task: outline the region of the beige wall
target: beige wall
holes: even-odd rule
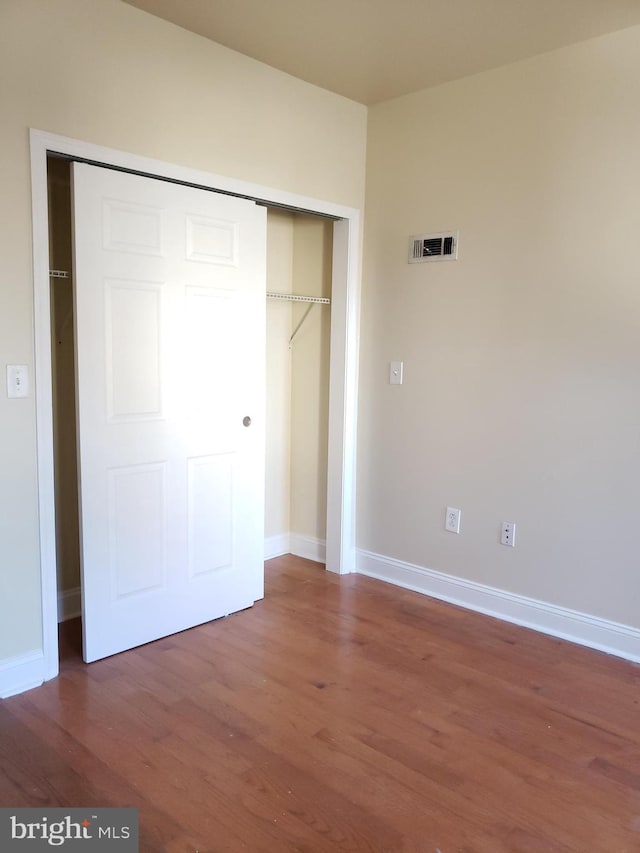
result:
[[[376,106],[369,113],[365,262],[362,331],[358,545],[373,552],[635,626],[640,626],[637,519],[640,502],[640,261],[636,247],[640,230],[640,28],[634,28],[537,58]],[[407,265],[408,235],[460,228],[460,259],[454,263]],[[462,533],[456,536],[443,531],[445,506],[462,508]],[[501,520],[517,522],[516,549],[498,545]],[[399,387],[388,385],[388,361],[405,360],[405,384]]]
[[[0,323],[0,364],[23,363],[33,366],[33,320],[28,127],[33,127],[123,150],[356,207],[363,203],[366,108],[236,54],[115,0],[4,0],[0,7],[0,104],[2,143],[0,157],[1,207],[0,256],[3,260]],[[41,631],[35,419],[34,398],[10,401],[0,393],[0,661],[29,652],[41,645]]]

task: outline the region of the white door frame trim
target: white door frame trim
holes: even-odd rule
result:
[[[189,168],[37,130],[30,129],[32,199],[35,361],[35,391],[37,438],[37,456],[44,668],[44,681],[58,675],[58,614],[56,552],[52,388],[47,180],[47,154],[55,153],[156,176],[336,218],[334,230],[329,410],[329,439],[327,517],[327,570],[342,574],[355,571],[355,485],[360,295],[360,255],[361,227],[359,210],[273,188]]]

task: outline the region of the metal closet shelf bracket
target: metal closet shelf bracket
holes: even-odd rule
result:
[[[296,327],[289,341],[289,348],[291,349],[296,338],[299,334],[306,320],[314,306],[318,304],[323,305],[331,305],[331,300],[327,298],[275,292],[266,292],[267,298],[276,299],[287,301],[309,303],[308,307]]]

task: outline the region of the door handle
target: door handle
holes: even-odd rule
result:
[[[247,427],[251,426],[252,421],[250,416],[245,416],[242,421],[244,426]]]

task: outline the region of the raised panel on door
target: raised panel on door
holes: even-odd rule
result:
[[[126,596],[139,595],[155,590],[161,590],[166,586],[167,554],[167,517],[166,463],[157,463],[107,469],[110,579],[112,600],[117,601]]]
[[[74,164],[75,280],[84,652],[88,662],[250,606],[263,595],[265,211],[248,201],[82,164]],[[243,427],[244,415],[251,416],[251,428]]]
[[[105,364],[107,379],[107,414],[110,422],[162,417],[162,392],[163,382],[162,357],[162,284],[145,281],[107,280],[105,282]]]
[[[233,454],[222,454],[188,459],[188,530],[189,572],[192,578],[216,572],[232,570],[235,563],[235,520],[231,508],[233,504],[235,460]]]

